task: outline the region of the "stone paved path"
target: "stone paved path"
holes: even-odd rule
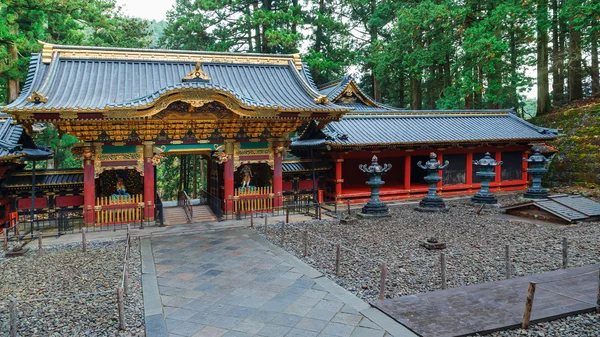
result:
[[[400,325],[336,285],[316,271],[285,252],[270,244],[253,232],[239,229],[219,232],[167,237],[157,237],[151,239],[157,284],[168,336],[223,336],[227,337],[260,336],[272,337],[351,336],[377,337],[382,336],[415,336]],[[148,285],[153,266],[148,266],[148,242],[143,245],[144,267],[149,274],[144,275],[144,292],[145,302],[152,302],[152,287]],[[146,304],[148,336],[161,335],[159,329],[154,333],[159,314],[148,318],[148,312],[155,310]],[[359,312],[364,313],[380,324],[375,323]]]
[[[461,336],[520,327],[523,316],[529,282],[537,282],[530,324],[595,310],[598,291],[598,272],[600,265],[596,264],[582,267],[559,270],[499,281],[389,299],[373,304],[389,315],[418,334],[426,337]]]

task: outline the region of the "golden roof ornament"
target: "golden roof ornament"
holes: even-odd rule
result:
[[[329,103],[329,102],[326,95],[320,95],[320,96],[315,98],[314,101],[317,104],[325,104]]]
[[[28,98],[27,96],[27,101],[37,104],[40,103],[45,103],[48,101],[48,97],[42,95],[36,91],[34,91]]]
[[[182,80],[184,82],[207,82],[211,79],[209,75],[204,72],[201,68],[201,63],[197,61],[196,65],[195,70],[194,70],[185,76]]]

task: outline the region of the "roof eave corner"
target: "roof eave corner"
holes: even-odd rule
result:
[[[50,64],[52,57],[55,45],[39,40],[37,42],[42,45],[42,62],[45,64]]]

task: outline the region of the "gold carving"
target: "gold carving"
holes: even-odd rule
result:
[[[195,70],[194,70],[185,76],[182,80],[183,82],[192,81],[210,81],[210,76],[204,72],[201,68],[201,62],[197,62],[196,65]]]
[[[48,101],[48,97],[40,94],[36,91],[34,91],[28,98],[27,96],[27,101],[34,103],[45,103]]]
[[[321,95],[314,99],[314,102],[317,104],[328,104],[329,102],[326,95]]]

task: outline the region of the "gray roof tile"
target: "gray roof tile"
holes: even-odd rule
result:
[[[242,104],[253,107],[272,107],[282,110],[291,110],[298,109],[316,111],[345,109],[333,104],[316,104],[313,100],[320,95],[306,79],[306,75],[300,73],[290,60],[288,65],[249,64],[202,62],[202,70],[212,78],[207,83],[195,82],[182,82],[183,78],[195,68],[195,63],[179,61],[104,60],[100,59],[62,59],[58,53],[49,64],[42,63],[40,55],[36,54],[32,56],[28,78],[20,96],[16,101],[6,106],[5,110],[18,109],[53,109],[58,111],[66,109],[97,110],[113,107],[136,107],[149,105],[162,94],[178,89],[208,88],[220,90],[236,97]],[[28,103],[27,98],[35,91],[48,98],[46,103]]]
[[[314,146],[328,144],[342,146],[391,144],[445,144],[457,142],[482,142],[502,140],[549,140],[558,137],[558,131],[538,127],[523,120],[506,110],[501,110],[487,111],[408,111],[374,115],[346,114],[341,121],[330,123],[322,129],[321,134],[305,132],[300,138],[293,141],[292,147]]]

